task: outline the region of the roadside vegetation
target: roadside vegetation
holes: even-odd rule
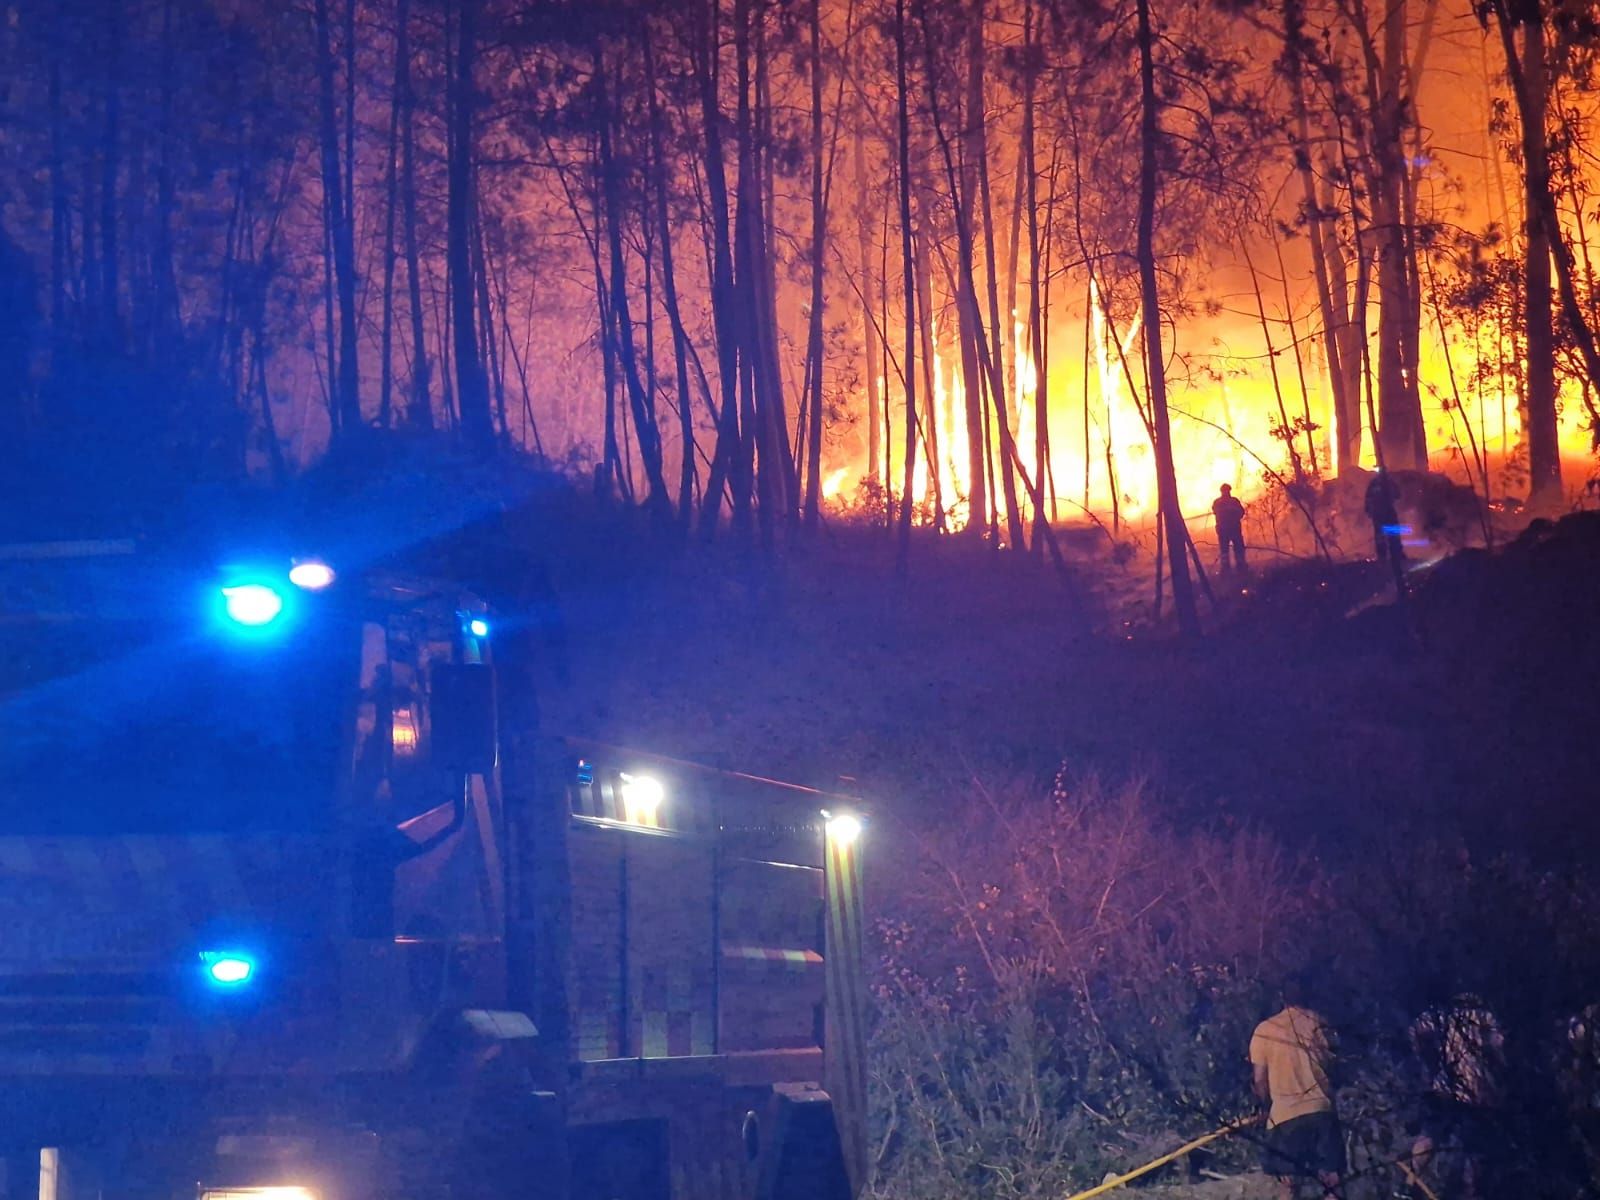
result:
[[[1177,827],[1157,790],[1137,781],[1113,787],[1063,770],[1053,787],[974,792],[962,816],[917,839],[916,856],[882,853],[873,875],[878,912],[873,1056],[875,1191],[886,1198],[1063,1197],[1149,1160],[1193,1137],[1255,1114],[1245,1053],[1255,1023],[1279,1008],[1274,989],[1291,971],[1304,977],[1339,1036],[1334,1079],[1351,1167],[1344,1194],[1369,1198],[1408,1194],[1407,1167],[1443,1195],[1462,1195],[1451,1159],[1413,1160],[1430,1079],[1407,1034],[1419,1013],[1466,991],[1484,998],[1506,1027],[1508,1101],[1490,1117],[1507,1195],[1575,1196],[1590,1185],[1595,1049],[1582,1015],[1600,978],[1600,909],[1594,879],[1540,866],[1516,851],[1480,859],[1450,840],[1397,839],[1382,853],[1338,865],[1261,833]],[[1259,1125],[1214,1146],[1166,1175],[1239,1174],[1254,1167]]]

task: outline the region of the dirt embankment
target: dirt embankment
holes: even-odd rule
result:
[[[1260,574],[1206,615],[1208,635],[1199,646],[1180,646],[1160,628],[1124,627],[1110,605],[1121,592],[1148,598],[1145,573],[1091,547],[1071,551],[1070,572],[947,537],[917,536],[906,575],[895,572],[893,542],[881,528],[836,525],[770,553],[651,529],[644,516],[604,509],[570,486],[545,486],[498,504],[499,482],[452,492],[452,506],[422,504],[432,544],[419,556],[403,531],[391,538],[404,553],[476,582],[542,637],[540,684],[545,726],[830,787],[845,775],[884,803],[931,816],[971,783],[1021,776],[1046,782],[1063,759],[1111,778],[1146,775],[1197,821],[1264,822],[1293,837],[1346,843],[1459,829],[1493,841],[1513,834],[1559,848],[1587,847],[1597,836],[1586,817],[1597,770],[1593,681],[1600,666],[1600,515],[1540,525],[1495,553],[1469,549],[1411,576],[1415,599],[1406,612],[1382,602],[1387,574],[1372,562],[1302,563]],[[405,504],[361,503],[359,512],[409,512]]]

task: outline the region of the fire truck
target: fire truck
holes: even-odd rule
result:
[[[0,1191],[13,1200],[346,1200],[550,1197],[554,1200],[851,1200],[864,1172],[859,806],[851,798],[606,745],[532,736],[516,622],[455,587],[267,552],[204,569],[126,541],[0,545]]]

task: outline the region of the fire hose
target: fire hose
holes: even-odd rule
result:
[[[1229,1123],[1209,1133],[1193,1139],[1149,1162],[1132,1170],[1105,1180],[1096,1186],[1071,1196],[1067,1200],[1089,1200],[1159,1168],[1198,1148],[1259,1122],[1263,1117],[1259,1115]]]
[[[1066,1200],[1087,1200],[1112,1190],[1165,1165],[1200,1147],[1259,1122],[1263,1117],[1259,1115],[1229,1123],[1209,1133],[1193,1139],[1149,1162],[1132,1170],[1105,1180],[1098,1185],[1070,1196]],[[1406,1160],[1400,1158],[1394,1162],[1408,1182],[1422,1192],[1426,1200],[1439,1200],[1437,1193],[1420,1177]]]

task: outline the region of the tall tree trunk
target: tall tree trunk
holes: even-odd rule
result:
[[[345,191],[341,182],[340,143],[335,98],[335,67],[331,42],[328,0],[314,0],[319,84],[322,180],[324,196],[324,211],[332,253],[334,284],[338,306],[338,362],[329,366],[331,396],[338,432],[353,433],[361,424],[357,351],[356,294],[353,228],[353,217],[345,208]]]
[[[880,346],[883,356],[883,383],[881,389],[882,462],[879,474],[883,487],[885,528],[892,531],[895,523],[895,508],[891,501],[893,482],[892,455],[894,441],[892,400],[888,383],[891,355],[889,350],[888,333],[890,326],[890,209],[886,207],[880,227],[878,244],[880,248],[877,278],[881,281],[876,327],[880,335]]]
[[[760,205],[760,178],[754,162],[755,150],[751,93],[750,0],[734,0],[734,51],[737,66],[735,140],[737,190],[734,217],[734,271],[736,307],[733,317],[737,331],[740,409],[738,457],[739,469],[751,492],[750,501],[760,500],[740,514],[736,504],[736,526],[745,534],[752,516],[760,517],[764,536],[772,537],[772,504],[762,490],[771,486],[771,478],[763,479],[768,463],[757,462],[756,449],[764,432],[758,427],[757,328],[760,319],[758,279],[762,249],[752,246],[753,209]]]
[[[270,391],[267,381],[266,364],[270,353],[262,325],[257,324],[251,358],[252,375],[262,423],[262,434],[267,448],[269,465],[274,483],[281,487],[287,483],[289,474],[272,409]]]
[[[741,351],[748,363],[748,401],[744,445],[746,461],[751,463],[759,503],[757,514],[763,544],[774,544],[779,519],[791,516],[795,489],[777,354],[771,250],[766,222],[768,184],[763,143],[767,106],[764,99],[767,72],[763,0],[740,0],[736,5],[735,46],[739,63],[738,170],[737,220],[735,233],[736,279],[741,297]]]
[[[453,433],[459,432],[460,422],[453,383],[451,350],[452,328],[450,301],[450,273],[447,253],[443,290],[436,284],[429,289],[429,300],[432,310],[435,333],[434,361],[437,365],[444,422],[444,426]]]
[[[103,345],[112,352],[121,349],[118,226],[118,185],[121,133],[121,52],[124,35],[123,0],[106,0],[105,53],[104,72],[101,78],[104,123],[101,153],[100,216],[100,294],[102,309],[98,317]]]
[[[784,378],[779,358],[778,309],[778,247],[773,227],[774,214],[778,213],[778,171],[773,161],[773,77],[766,25],[766,0],[757,0],[755,32],[755,97],[757,101],[757,170],[762,182],[762,204],[759,209],[762,253],[762,342],[769,418],[762,425],[781,468],[782,495],[779,510],[791,523],[800,518],[800,472],[789,437],[789,399],[784,392]]]
[[[235,179],[218,285],[219,303],[212,353],[211,369],[227,378],[229,394],[242,398],[242,350],[245,324],[241,294],[249,286],[241,287],[238,266],[241,255],[251,257],[249,244],[252,240],[253,221],[246,198],[252,189],[250,165],[246,154],[241,153],[233,175]]]
[[[1525,183],[1525,332],[1528,362],[1527,367],[1526,425],[1529,454],[1529,503],[1538,508],[1553,508],[1563,498],[1557,418],[1551,262],[1551,230],[1547,227],[1545,197],[1550,194],[1550,161],[1545,126],[1548,90],[1544,24],[1538,3],[1529,3],[1518,6],[1523,19],[1520,66],[1527,109],[1522,114],[1522,153]],[[1510,28],[1502,21],[1500,25],[1509,57],[1517,54]]]
[[[906,0],[896,0],[893,33],[895,52],[897,94],[898,178],[905,322],[904,376],[905,396],[905,423],[902,490],[897,543],[897,568],[902,574],[908,569],[915,469],[917,419],[915,369],[917,313],[913,249],[909,143],[910,137],[907,55]]]
[[[607,501],[613,496],[612,485],[616,485],[618,493],[626,494],[627,482],[623,467],[617,429],[616,400],[617,377],[615,341],[611,335],[610,292],[605,273],[599,239],[599,224],[603,217],[597,210],[594,236],[589,236],[582,220],[575,196],[568,190],[568,200],[581,228],[585,228],[585,241],[590,252],[597,317],[596,344],[601,356],[604,395],[603,454],[602,463],[596,474],[596,494]]]
[[[594,264],[596,279],[596,299],[599,319],[598,334],[602,358],[604,399],[603,462],[595,481],[603,499],[610,500],[614,484],[618,494],[626,494],[626,477],[623,470],[620,445],[617,434],[616,377],[616,358],[614,342],[610,334],[611,322],[607,288],[597,252]]]
[[[103,275],[99,262],[100,239],[97,234],[96,219],[97,184],[94,157],[88,154],[81,154],[82,196],[79,212],[81,227],[79,238],[79,302],[81,326],[92,341],[97,336],[102,314],[101,290]]]
[[[384,240],[382,249],[383,275],[380,339],[380,386],[378,422],[380,428],[389,429],[392,419],[394,291],[397,257],[395,241],[399,187],[398,146],[403,102],[401,88],[403,73],[399,60],[405,37],[398,26],[403,14],[397,10],[394,84],[391,97],[389,126],[386,143]]]
[[[858,206],[857,214],[859,266],[860,272],[868,416],[867,468],[862,477],[871,480],[880,480],[887,487],[888,479],[881,471],[882,435],[880,385],[883,380],[878,340],[875,262],[868,218],[874,209],[865,158],[864,113],[854,136],[854,164]]]
[[[495,438],[486,373],[479,353],[474,312],[475,295],[471,246],[474,201],[473,120],[476,98],[475,86],[476,28],[480,0],[462,0],[457,9],[457,50],[451,100],[448,177],[447,246],[457,397],[464,440],[473,453],[483,458],[493,454]]]
[[[611,134],[610,83],[602,56],[596,54],[595,71],[602,84],[599,167],[605,204],[604,221],[610,259],[609,303],[611,322],[609,335],[613,337],[634,424],[638,435],[640,458],[645,470],[648,486],[646,504],[655,519],[665,522],[672,516],[663,471],[662,449],[653,404],[653,386],[647,390],[638,368],[629,304],[626,265],[621,228],[623,209]]]
[[[978,181],[978,216],[981,221],[991,352],[987,357],[991,396],[1001,443],[1000,478],[1006,509],[1009,544],[1019,550],[1025,547],[1025,534],[1017,491],[1013,446],[1010,384],[1003,367],[1004,345],[1014,337],[1008,320],[1003,328],[998,299],[999,266],[995,243],[986,118],[986,69],[985,12],[983,0],[974,0],[969,45],[971,58],[967,118]]]
[[[51,212],[51,288],[49,309],[53,336],[60,340],[66,328],[72,230],[65,162],[66,142],[63,84],[63,60],[66,54],[66,23],[62,5],[53,5],[52,10],[48,94],[50,145],[48,169]]]
[[[1161,135],[1154,71],[1150,0],[1137,0],[1138,35],[1141,81],[1141,155],[1136,254],[1140,273],[1149,399],[1153,428],[1159,498],[1172,583],[1174,606],[1181,633],[1189,638],[1199,635],[1199,620],[1187,556],[1188,536],[1179,501],[1166,392],[1160,304],[1154,246],[1155,213],[1159,186],[1158,145]]]
[[[1036,138],[1036,97],[1037,75],[1033,0],[1024,0],[1023,71],[1024,102],[1021,151],[1023,178],[1020,185],[1025,201],[1029,278],[1029,345],[1035,372],[1035,472],[1038,485],[1034,511],[1035,531],[1032,545],[1035,553],[1042,553],[1044,543],[1039,529],[1051,519],[1042,506],[1043,497],[1048,493],[1053,499],[1054,488],[1045,483],[1051,477],[1048,420],[1048,353],[1044,327],[1044,306],[1042,296],[1043,258],[1038,217]],[[1085,458],[1087,463],[1088,449],[1086,437]]]
[[[649,184],[650,157],[647,151],[639,178],[638,237],[638,256],[641,269],[641,284],[643,295],[643,313],[644,359],[642,375],[646,386],[651,413],[659,431],[659,416],[658,403],[660,375],[657,368],[656,340],[657,326],[655,226]]]
[[[973,538],[981,539],[992,524],[992,506],[990,442],[984,395],[985,384],[978,348],[981,337],[982,317],[976,289],[971,213],[978,188],[977,173],[983,150],[982,18],[980,9],[968,15],[965,144],[959,177],[949,179],[956,212],[960,277],[957,281],[957,307],[962,349],[962,370],[968,453],[969,515],[967,529]],[[934,113],[935,131],[943,149],[945,140]],[[924,20],[924,38],[929,37]]]
[[[357,50],[358,46],[356,21],[358,0],[346,0],[343,25],[344,89],[344,167],[343,171],[344,195],[343,209],[353,231],[355,219],[355,181],[357,157],[356,134],[357,74]]]
[[[824,272],[827,232],[827,212],[823,189],[823,115],[820,0],[812,0],[810,37],[811,69],[812,228],[811,297],[807,352],[807,380],[809,385],[804,513],[806,527],[814,529],[818,524],[820,508],[823,420],[822,405]]]
[[[780,364],[780,344],[777,314],[777,254],[772,222],[776,209],[776,173],[771,149],[774,140],[772,131],[771,64],[768,33],[767,0],[755,0],[755,86],[756,108],[755,170],[759,185],[754,233],[758,235],[759,347],[758,369],[765,378],[762,408],[763,453],[774,459],[779,471],[774,492],[775,514],[792,521],[797,519],[800,494],[798,471],[788,433],[787,404]]]
[[[1362,438],[1362,401],[1367,344],[1365,315],[1368,309],[1370,252],[1357,234],[1354,250],[1357,263],[1357,278],[1351,281],[1344,251],[1340,244],[1336,225],[1332,223],[1325,227],[1324,260],[1337,322],[1334,337],[1348,410],[1340,414],[1341,471],[1358,465]],[[1334,211],[1333,184],[1324,181],[1318,189],[1323,212]],[[1352,224],[1361,218],[1352,211]]]
[[[1385,0],[1381,15],[1381,55],[1368,63],[1369,88],[1372,99],[1372,132],[1370,158],[1371,207],[1379,253],[1376,261],[1379,298],[1378,349],[1378,435],[1387,467],[1420,470],[1427,468],[1427,450],[1422,420],[1414,348],[1420,341],[1415,327],[1417,308],[1413,296],[1416,276],[1405,218],[1404,188],[1407,171],[1404,152],[1407,117],[1405,87],[1408,0]],[[1365,38],[1370,36],[1364,3],[1358,3]]]
[[[322,230],[322,300],[324,327],[324,354],[326,361],[326,402],[330,424],[334,436],[338,438],[341,422],[341,413],[338,396],[339,389],[338,370],[338,326],[335,303],[336,281],[331,223],[327,208],[325,191],[323,211],[324,218]]]
[[[970,276],[960,271],[953,282],[956,297],[957,329],[961,360],[963,418],[966,430],[968,485],[968,522],[964,530],[975,540],[981,540],[990,528],[992,511],[988,481],[988,426],[985,419],[984,376],[978,351],[978,327],[981,321]],[[958,248],[958,257],[965,257]]]
[[[661,272],[664,303],[672,330],[681,448],[680,475],[678,493],[678,521],[686,532],[692,519],[696,466],[696,445],[688,366],[688,335],[683,323],[676,285],[671,222],[669,212],[669,173],[662,146],[662,115],[659,101],[657,71],[651,27],[647,21],[644,28],[644,49],[649,91],[651,170],[654,186],[657,235],[661,248]]]
[[[504,363],[501,358],[500,341],[497,336],[490,290],[491,266],[487,250],[481,210],[475,203],[473,207],[472,244],[480,334],[480,361],[484,362],[493,403],[492,420],[496,427],[497,437],[510,444],[510,430],[506,408]]]
[[[396,37],[395,88],[400,110],[400,187],[412,344],[412,376],[406,416],[410,423],[423,431],[434,428],[430,389],[430,362],[426,341],[425,315],[422,301],[418,239],[414,117],[415,99],[411,81],[411,55],[409,37],[409,0],[396,0]]]
[[[1356,465],[1359,457],[1360,429],[1358,363],[1347,361],[1348,286],[1336,231],[1328,219],[1328,210],[1319,196],[1314,167],[1314,150],[1305,94],[1304,11],[1301,0],[1286,0],[1284,7],[1285,76],[1289,83],[1296,141],[1293,154],[1301,186],[1322,328],[1322,342],[1327,363],[1334,416],[1334,456],[1338,472]]]
[[[163,357],[172,351],[178,332],[180,316],[176,272],[173,255],[172,216],[176,206],[174,170],[172,162],[175,136],[173,125],[175,105],[175,0],[164,0],[162,10],[162,81],[160,87],[157,165],[157,210],[155,215],[151,256],[155,312],[152,320],[155,354]]]
[[[935,310],[932,297],[932,278],[930,246],[935,242],[930,227],[929,211],[935,206],[919,202],[917,210],[918,225],[914,237],[917,296],[917,310],[921,317],[917,322],[922,361],[921,385],[923,393],[922,443],[927,464],[928,492],[933,508],[935,528],[942,532],[946,529],[945,510],[947,502],[943,494],[941,474],[945,457],[940,447],[934,378],[936,367],[932,314]]]
[[[720,0],[705,0],[696,10],[705,16],[696,41],[696,72],[705,140],[705,166],[712,239],[711,297],[718,356],[720,396],[717,436],[702,509],[702,531],[708,536],[715,531],[725,479],[731,494],[732,520],[736,529],[746,529],[750,514],[751,482],[743,451],[744,434],[740,412],[741,379],[739,346],[738,293],[735,285],[729,202],[723,141],[723,118],[720,108]]]
[[[120,277],[128,296],[126,312],[127,343],[141,357],[152,359],[154,296],[150,268],[150,254],[156,239],[148,217],[148,147],[152,132],[151,122],[147,118],[129,123],[120,153],[127,179],[122,186],[119,241],[124,248]],[[232,299],[231,280],[225,275],[219,286],[218,312],[225,323],[230,315]],[[235,321],[229,331],[229,337],[236,340],[240,333]],[[238,395],[234,388],[230,361],[229,370],[230,393]],[[224,251],[224,266],[231,266],[229,251]],[[238,229],[230,229],[236,249]]]
[[[276,483],[283,484],[288,480],[288,465],[278,436],[267,377],[267,364],[272,350],[267,330],[267,304],[270,281],[263,271],[251,273],[241,324],[248,324],[252,330],[251,367],[272,474]],[[291,159],[283,170],[262,244],[258,250],[252,237],[247,246],[253,262],[260,263],[272,259],[281,224],[281,217],[287,206],[295,168]]]

